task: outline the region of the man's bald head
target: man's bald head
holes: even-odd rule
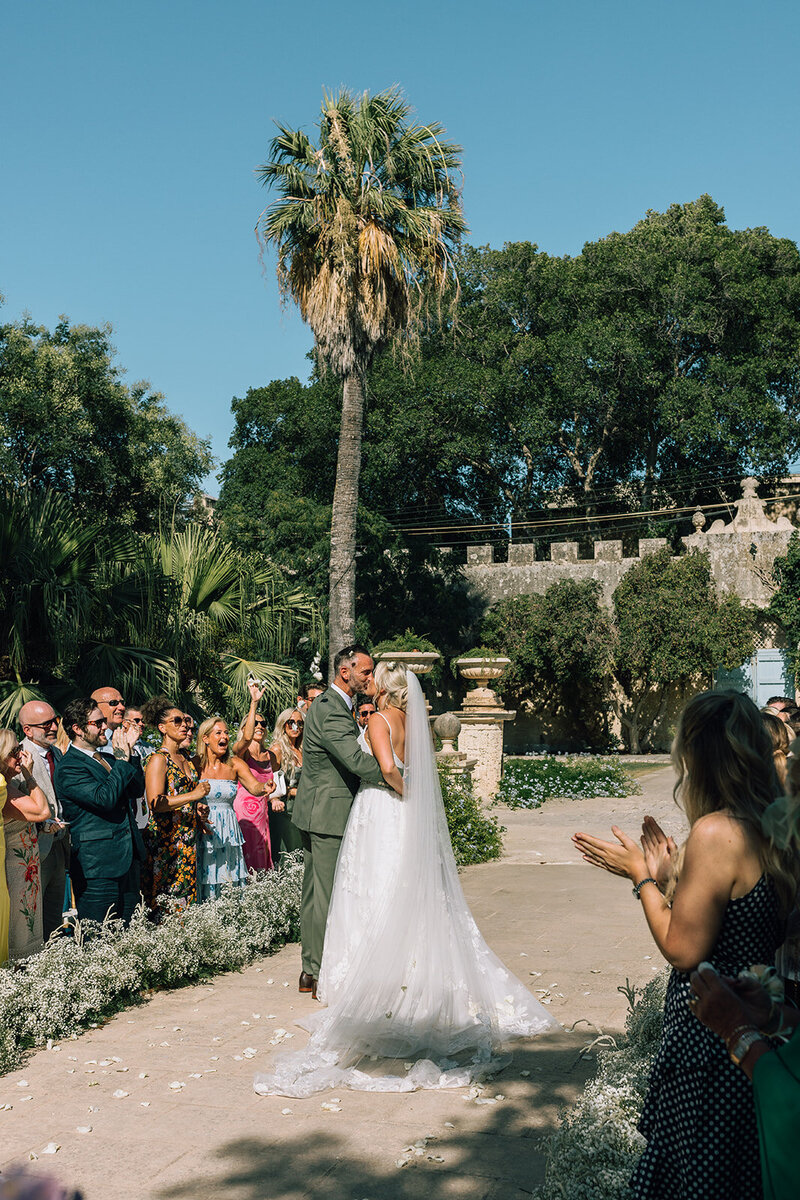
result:
[[[91,698],[100,708],[106,721],[107,727],[112,732],[121,727],[125,711],[125,702],[118,689],[112,686],[106,686],[95,689],[91,694]]]
[[[52,706],[43,701],[33,700],[23,705],[19,713],[18,719],[25,736],[38,745],[47,746],[54,744],[57,736],[58,719]]]

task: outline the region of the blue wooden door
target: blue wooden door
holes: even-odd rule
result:
[[[795,697],[795,681],[790,669],[786,651],[772,648],[759,650],[740,667],[729,671],[722,668],[718,669],[715,684],[716,689],[731,689],[744,692],[754,700],[758,707],[763,707],[771,696],[782,695]]]

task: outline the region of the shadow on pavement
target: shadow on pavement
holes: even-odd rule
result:
[[[539,1142],[556,1128],[559,1110],[572,1102],[594,1070],[594,1057],[575,1062],[584,1039],[569,1035],[571,1043],[547,1050],[543,1044],[515,1052],[512,1065],[488,1084],[484,1096],[504,1095],[495,1105],[478,1105],[453,1093],[452,1128],[443,1127],[443,1118],[403,1112],[401,1097],[367,1096],[362,1125],[350,1115],[347,1127],[334,1128],[343,1117],[328,1113],[330,1124],[323,1132],[318,1124],[319,1103],[335,1093],[329,1093],[304,1101],[277,1101],[293,1109],[293,1117],[280,1117],[275,1137],[270,1136],[268,1121],[279,1109],[266,1110],[264,1138],[231,1138],[188,1174],[184,1159],[181,1183],[152,1191],[162,1200],[204,1200],[215,1196],[233,1200],[412,1200],[522,1200],[544,1181],[544,1155]],[[396,1165],[409,1145],[434,1133],[420,1157],[413,1157],[402,1169]],[[519,1077],[522,1070],[530,1071],[529,1078]],[[353,1097],[353,1093],[339,1091],[341,1097]]]

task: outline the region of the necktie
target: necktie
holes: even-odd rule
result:
[[[107,761],[107,757],[98,752],[94,752],[92,756],[97,762],[101,763],[106,770],[110,772],[112,768],[110,764]]]
[[[45,753],[45,757],[50,775],[51,781],[54,785],[54,757],[52,749],[48,748]]]

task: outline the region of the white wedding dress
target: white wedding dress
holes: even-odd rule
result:
[[[405,778],[402,798],[390,788],[362,784],[354,800],[338,858],[317,993],[326,1007],[301,1023],[313,1034],[304,1050],[276,1056],[271,1073],[255,1076],[256,1092],[303,1098],[332,1086],[372,1091],[410,1091],[420,1088],[461,1087],[504,1066],[498,1052],[509,1038],[533,1036],[560,1026],[505,967],[485,943],[470,912],[459,881],[447,827],[423,694],[415,676],[409,672],[405,765],[394,757]],[[363,732],[359,744],[369,753]]]

